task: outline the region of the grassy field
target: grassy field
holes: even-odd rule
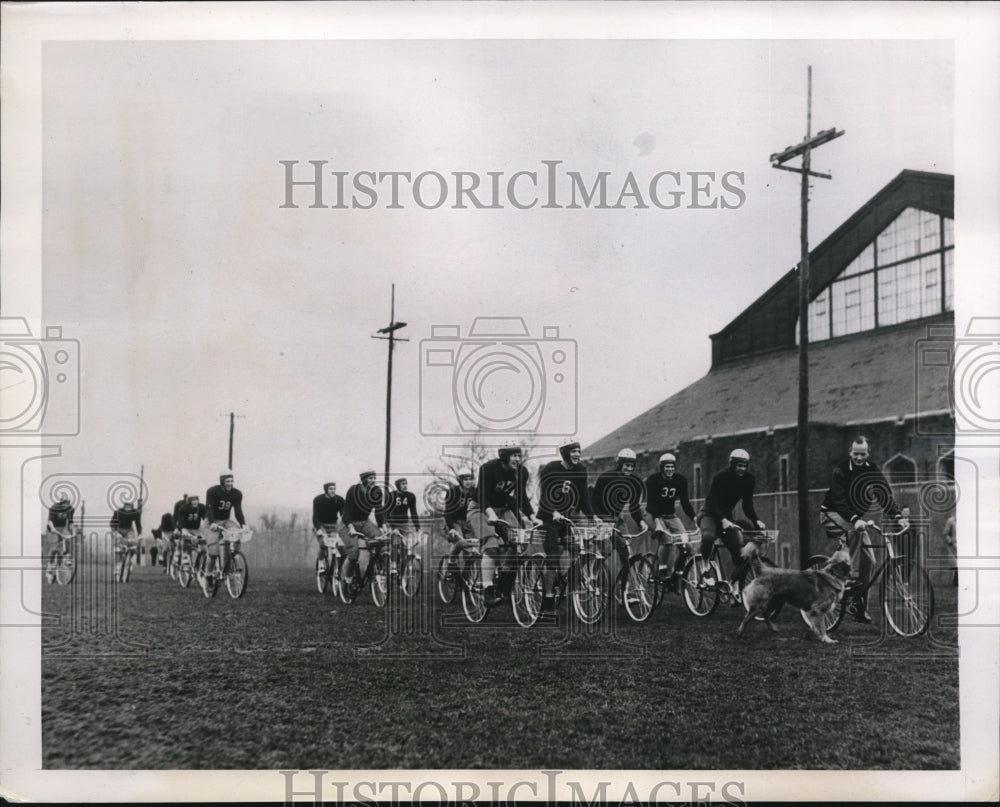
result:
[[[871,627],[844,622],[832,647],[808,640],[797,611],[781,614],[779,637],[755,622],[741,639],[734,634],[742,611],[723,607],[706,619],[693,618],[672,595],[645,625],[632,625],[619,608],[610,621],[584,634],[566,617],[553,627],[520,629],[503,606],[476,627],[465,622],[459,606],[443,606],[427,585],[419,608],[391,619],[364,594],[350,607],[317,592],[308,570],[254,570],[245,597],[232,601],[223,590],[207,601],[195,584],[186,590],[154,568],[138,568],[130,582],[116,589],[83,573],[72,587],[46,586],[42,605],[62,623],[43,629],[42,689],[43,763],[47,769],[499,768],[628,769],[954,769],[959,767],[958,665],[955,630],[935,624],[928,636],[907,640],[882,635],[880,616]],[[955,612],[954,591],[938,588],[938,615]]]

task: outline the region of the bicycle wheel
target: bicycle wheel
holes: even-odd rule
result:
[[[131,550],[124,554],[122,561],[121,576],[121,582],[129,582],[134,561],[134,556]]]
[[[571,578],[574,582],[572,589],[571,596],[574,611],[578,619],[585,624],[596,624],[601,618],[605,610],[608,596],[607,572],[602,560],[587,552],[576,559]]]
[[[419,591],[421,584],[423,575],[421,558],[414,556],[407,558],[404,562],[400,579],[400,583],[403,594],[409,598],[415,597]]]
[[[450,604],[454,601],[458,588],[457,571],[449,572],[450,558],[446,555],[439,562],[436,574],[437,591],[442,602],[446,604]]]
[[[515,619],[520,626],[527,628],[535,624],[540,614],[543,595],[542,570],[540,562],[533,558],[528,558],[519,565],[514,579],[511,602]]]
[[[846,612],[847,600],[846,591],[837,604],[826,616],[823,620],[827,634],[833,631],[841,624]],[[805,566],[807,570],[811,569],[816,570],[823,568],[829,560],[828,556],[816,555],[809,558]],[[800,609],[800,614],[804,622],[812,629],[812,625],[808,617],[806,612]]]
[[[386,567],[386,562],[382,554],[372,556],[371,563],[373,564],[372,573],[370,576],[371,584],[371,593],[372,599],[375,605],[380,608],[384,607],[387,601],[388,585],[389,582]]]
[[[703,578],[706,571],[711,567],[716,580],[722,580],[722,572],[717,560],[713,560],[707,564],[701,554],[697,553],[688,559],[683,569],[681,582],[684,602],[691,614],[701,617],[709,616],[716,610],[719,600],[719,593],[715,586],[706,585]]]
[[[481,559],[477,558],[467,564],[462,574],[462,599],[463,611],[470,622],[479,623],[484,620],[488,612],[488,608],[486,604],[482,584]]]
[[[233,551],[230,555],[224,575],[226,588],[231,598],[236,599],[240,598],[245,591],[248,583],[248,565],[245,558],[240,551]]]
[[[214,572],[208,572],[211,567],[209,556],[204,555],[198,575],[198,581],[206,598],[210,598],[214,597],[218,586],[218,580]]]
[[[189,586],[194,576],[192,565],[192,560],[190,555],[187,556],[181,555],[176,572],[176,578],[181,587],[186,588]]]
[[[884,571],[880,586],[880,596],[884,614],[889,625],[896,634],[903,637],[914,637],[922,634],[927,630],[933,613],[934,603],[933,588],[928,574],[918,562],[906,557],[898,557],[891,561]]]
[[[74,574],[73,557],[68,553],[57,552],[53,560],[53,571],[55,582],[60,585],[66,585],[72,581]]]
[[[316,564],[316,585],[320,594],[325,594],[329,587],[330,580],[328,570],[323,559],[317,557]]]
[[[342,576],[339,581],[338,590],[339,597],[344,604],[350,604],[355,601],[361,589],[360,571],[355,562],[355,576],[353,580],[348,586],[345,582]]]
[[[624,604],[626,612],[631,620],[638,623],[646,621],[651,616],[657,601],[657,586],[654,579],[654,570],[647,556],[636,556],[630,561],[627,578],[625,583]]]

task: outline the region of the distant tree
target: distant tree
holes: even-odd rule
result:
[[[467,469],[477,476],[479,467],[486,461],[496,458],[498,441],[494,438],[485,440],[482,432],[478,432],[464,443],[459,451],[439,457],[425,466],[424,472],[433,476],[435,481],[425,486],[424,497],[426,512],[431,513],[439,508],[443,501],[443,494],[448,488],[456,483],[460,471]],[[531,459],[531,451],[537,448],[538,442],[536,437],[525,437],[515,440],[522,450],[523,463],[527,466]],[[535,497],[536,472],[532,471],[528,489],[529,496]]]

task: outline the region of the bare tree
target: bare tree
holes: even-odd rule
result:
[[[497,442],[496,438],[484,439],[483,432],[478,432],[466,440],[460,450],[439,457],[425,466],[424,472],[434,476],[436,484],[445,490],[457,482],[458,474],[463,470],[468,470],[476,477],[480,466],[487,461],[497,457]],[[523,462],[526,466],[531,458],[531,453],[538,445],[538,439],[532,436],[517,438],[514,442],[521,447]],[[535,478],[536,474],[532,473],[529,483],[528,491],[530,496],[534,496]]]

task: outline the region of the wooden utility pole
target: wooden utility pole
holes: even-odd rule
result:
[[[797,434],[797,465],[800,565],[810,557],[809,518],[808,439],[809,417],[808,312],[810,293],[808,227],[809,176],[831,179],[832,175],[811,171],[811,154],[812,150],[844,134],[843,130],[837,131],[835,127],[821,131],[814,136],[811,135],[811,65],[807,70],[807,126],[805,139],[797,145],[788,147],[781,152],[769,155],[772,167],[801,174],[801,212],[800,231],[801,253],[799,269],[799,394]],[[785,162],[799,155],[803,158],[800,168],[785,166]]]
[[[246,417],[243,415],[237,415],[233,412],[228,413],[229,421],[229,433],[228,456],[228,461],[227,468],[231,471],[233,468],[233,456],[234,434],[234,422],[236,417]],[[224,413],[219,415],[224,417],[228,415]]]
[[[389,484],[391,448],[391,410],[392,388],[392,366],[394,346],[396,341],[409,341],[408,339],[396,337],[394,332],[408,325],[404,322],[396,322],[394,318],[394,309],[395,287],[392,283],[390,314],[390,324],[376,331],[383,336],[373,335],[372,338],[388,340],[387,394],[386,399],[386,427],[384,473],[384,482],[386,489],[390,489]]]

